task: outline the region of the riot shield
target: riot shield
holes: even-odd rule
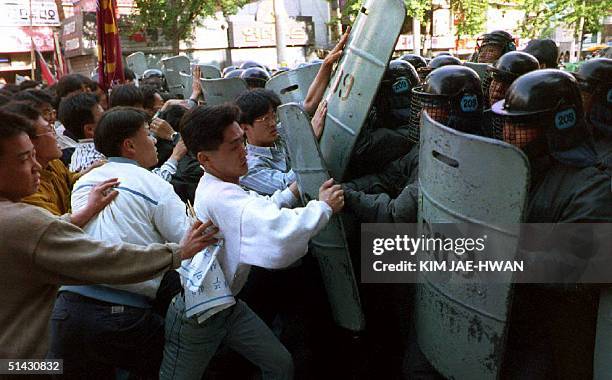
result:
[[[481,82],[485,79],[487,71],[487,67],[491,66],[490,65],[486,63],[465,62],[464,65],[465,66],[472,69],[477,73],[480,78]]]
[[[180,71],[179,76],[180,76],[182,89],[183,99],[188,99],[190,96],[192,92],[192,84],[193,80],[192,75],[181,72]]]
[[[609,379],[612,372],[612,289],[602,289],[600,296],[597,324],[597,328],[594,355],[594,365],[593,372],[594,380],[600,380]]]
[[[239,95],[243,92],[248,90],[247,82],[240,78],[221,78],[217,79],[200,79],[204,95],[204,98],[207,105],[218,105],[227,102],[231,102]]]
[[[324,131],[320,143],[322,156],[335,180],[342,181],[356,141],[365,122],[394,48],[406,15],[404,0],[366,0],[355,21],[344,51],[324,96],[328,103],[328,108]]]
[[[183,56],[173,56],[173,57],[162,59],[162,69],[164,73],[169,92],[174,96],[183,96],[184,92],[184,84],[180,74],[182,73],[191,74],[189,57]]]
[[[327,226],[316,236],[311,240],[311,252],[318,261],[335,322],[341,327],[354,331],[361,331],[364,327],[364,318],[361,308],[359,293],[357,286],[345,236],[342,220],[338,215],[334,215]],[[312,199],[317,199],[320,185],[330,178],[329,174],[321,157],[317,142],[311,127],[310,120],[298,104],[291,103],[280,106],[277,111],[280,120],[284,128],[283,138],[287,145],[292,164],[292,169],[296,174],[301,196],[305,203]]]
[[[201,64],[197,66],[199,66],[201,74],[201,78],[208,79],[215,79],[220,78],[222,77],[221,72],[217,67],[210,65],[205,65]]]
[[[419,232],[435,233],[435,223],[467,223],[487,232],[487,248],[499,246],[507,249],[517,249],[519,228],[526,202],[529,171],[528,159],[520,150],[504,142],[458,132],[435,122],[424,111],[421,122],[419,165]],[[419,347],[434,367],[445,377],[461,379],[496,379],[503,359],[512,289],[511,274],[495,273],[499,280],[502,275],[504,281],[486,282],[486,274],[469,284],[456,279],[462,275],[439,272],[422,272],[415,302],[415,318]]]
[[[126,66],[136,74],[137,78],[142,78],[144,72],[148,69],[146,60],[145,56],[143,52],[136,52],[131,54],[126,57]]]
[[[311,64],[304,67],[288,71],[280,74],[268,80],[265,88],[274,92],[279,96],[283,104],[293,102],[299,103],[304,101],[308,92],[310,86],[314,80],[322,64],[321,62],[317,64]]]

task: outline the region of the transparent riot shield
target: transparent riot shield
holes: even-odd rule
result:
[[[169,92],[174,96],[183,96],[184,92],[184,84],[180,74],[182,73],[187,74],[191,73],[189,57],[179,55],[168,58],[162,59],[162,69],[164,73]]]
[[[299,103],[304,101],[308,92],[310,86],[314,80],[322,64],[321,62],[317,64],[310,64],[301,68],[288,71],[280,74],[268,80],[265,88],[274,92],[279,96],[283,104],[293,102]]]
[[[518,243],[519,225],[525,208],[529,171],[528,159],[520,150],[504,142],[458,132],[435,122],[424,111],[421,122],[419,165],[419,227],[421,232],[435,233],[435,223],[469,223],[487,232],[487,248],[503,247],[516,250]],[[503,359],[512,289],[510,282],[512,274],[494,273],[495,277],[504,276],[503,281],[492,282],[473,280],[468,284],[456,279],[462,275],[440,272],[423,272],[415,301],[415,318],[419,347],[434,367],[445,377],[460,379],[496,379]],[[451,282],[448,276],[456,276]]]
[[[126,57],[126,66],[136,74],[137,78],[142,78],[144,72],[148,69],[146,60],[145,56],[143,52],[136,52],[131,54]]]
[[[485,79],[487,71],[487,67],[491,66],[490,65],[486,63],[465,62],[464,65],[465,66],[472,69],[477,73],[481,80],[482,81]]]
[[[328,108],[324,131],[320,143],[321,153],[333,177],[342,182],[355,143],[364,124],[394,48],[406,15],[404,0],[366,0],[355,21],[342,57],[331,79],[324,98],[328,101]]]
[[[217,79],[200,79],[205,99],[206,105],[216,105],[232,101],[240,94],[248,90],[247,82],[240,78],[221,78]]]
[[[361,331],[364,327],[364,318],[361,308],[359,293],[349,253],[341,217],[334,215],[327,226],[316,236],[311,240],[311,252],[317,260],[320,268],[335,322],[341,327],[354,331]],[[329,174],[321,157],[317,141],[312,130],[309,118],[296,102],[279,106],[277,113],[284,128],[283,138],[287,145],[292,164],[292,169],[296,174],[301,196],[304,202],[318,198],[318,191],[321,184],[330,178]]]
[[[222,77],[221,71],[216,67],[212,65],[205,65],[201,64],[197,66],[199,66],[201,74],[201,78],[208,79],[217,79]]]

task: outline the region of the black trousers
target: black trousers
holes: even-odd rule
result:
[[[61,292],[55,304],[51,319],[51,342],[48,357],[52,359],[63,359],[64,369],[63,379],[115,379],[115,369],[120,368],[142,378],[157,379],[163,354],[164,336],[164,319],[152,310],[112,304],[100,301],[69,292]]]

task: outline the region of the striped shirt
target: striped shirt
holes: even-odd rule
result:
[[[290,168],[290,164],[284,146],[280,142],[272,147],[263,147],[247,144],[247,154],[248,172],[240,180],[240,185],[263,195],[270,195],[277,191],[286,189],[292,182],[296,181],[296,175]]]
[[[104,155],[96,150],[93,139],[84,139],[80,140],[72,156],[70,166],[70,170],[74,172],[79,172],[85,170],[97,161],[106,159]],[[153,169],[152,172],[163,179],[167,182],[171,181],[173,175],[177,172],[178,162],[174,159],[168,159],[161,167]]]

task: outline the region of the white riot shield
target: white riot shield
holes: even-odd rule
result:
[[[228,102],[232,102],[240,94],[248,90],[247,82],[240,78],[221,78],[217,79],[201,79],[201,83],[204,95],[206,105],[216,105]]]
[[[283,104],[292,102],[299,103],[304,102],[310,86],[314,80],[322,64],[321,62],[317,64],[311,64],[304,67],[284,72],[268,80],[265,88],[274,92],[279,96]]]
[[[191,73],[189,57],[179,55],[168,58],[162,59],[162,69],[164,73],[169,92],[174,96],[184,96],[184,84],[180,74],[182,73],[187,74]]]
[[[139,80],[143,75],[148,68],[145,56],[143,52],[136,52],[131,54],[126,57],[126,64],[128,68],[134,72]]]
[[[355,143],[365,122],[379,85],[387,66],[406,16],[406,8],[403,0],[366,0],[359,13],[353,27],[342,57],[333,75],[324,97],[328,102],[328,108],[325,127],[320,144],[322,155],[333,177],[342,182]]]
[[[183,99],[188,99],[190,96],[192,92],[192,84],[193,80],[192,75],[181,72],[179,74],[181,80],[182,90]]]
[[[361,308],[359,293],[349,253],[341,218],[335,214],[326,227],[316,236],[311,240],[311,251],[318,261],[322,275],[335,322],[340,326],[352,331],[361,331],[364,327],[364,318]],[[287,145],[292,164],[292,169],[296,174],[301,196],[305,203],[313,199],[317,199],[320,185],[330,178],[329,174],[321,157],[317,142],[311,127],[310,120],[298,104],[290,103],[279,107],[277,112],[283,127],[283,138]]]
[[[222,78],[222,75],[220,70],[216,67],[212,65],[205,65],[201,64],[197,66],[199,66],[201,74],[201,78],[208,79],[213,79]]]
[[[435,223],[467,223],[487,232],[487,248],[506,247],[505,252],[517,250],[519,228],[526,202],[529,172],[528,158],[519,150],[505,142],[462,133],[439,124],[424,112],[421,121],[419,168],[419,225],[421,233],[435,228]],[[494,273],[497,279],[504,275],[503,281],[486,281],[488,274],[480,274],[468,284],[460,282],[461,273],[435,272],[423,272],[415,300],[416,324],[419,346],[432,365],[445,377],[460,379],[496,379],[502,362],[512,292],[511,273]]]
[[[487,75],[487,69],[490,65],[487,63],[483,63],[465,62],[464,65],[465,66],[474,70],[478,75],[481,81],[484,81]]]

